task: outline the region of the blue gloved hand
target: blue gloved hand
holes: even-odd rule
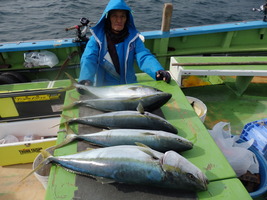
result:
[[[83,81],[79,81],[78,85],[79,84],[87,86],[90,86],[91,84],[92,83],[88,80],[81,80]],[[83,89],[77,88],[77,90],[80,94],[84,95],[85,93]]]
[[[156,72],[156,80],[162,80],[168,83],[170,83],[171,79],[171,77],[169,73],[169,72],[162,70],[160,70]]]

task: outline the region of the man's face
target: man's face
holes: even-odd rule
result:
[[[127,14],[126,12],[128,11],[122,10],[112,10],[110,13],[110,18],[112,31],[116,33],[122,31],[124,28],[127,18]]]

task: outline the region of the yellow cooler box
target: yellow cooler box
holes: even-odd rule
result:
[[[48,118],[31,120],[27,120],[15,122],[0,123],[0,166],[10,165],[15,164],[29,163],[34,161],[35,157],[39,154],[41,150],[46,149],[56,144],[57,133],[58,131],[58,126],[54,126],[60,123],[60,117],[56,117],[52,118]]]

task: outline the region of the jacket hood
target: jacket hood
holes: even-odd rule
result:
[[[105,9],[100,19],[96,25],[91,29],[97,34],[98,30],[104,29],[105,23],[105,19],[107,18],[109,11],[117,9],[121,10],[125,10],[129,11],[129,19],[127,25],[129,30],[136,30],[136,26],[135,28],[133,17],[131,12],[132,12],[131,8],[126,4],[124,0],[110,0]]]

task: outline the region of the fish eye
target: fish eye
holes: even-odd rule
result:
[[[193,174],[189,173],[187,173],[186,176],[191,179],[195,179],[195,176]]]

